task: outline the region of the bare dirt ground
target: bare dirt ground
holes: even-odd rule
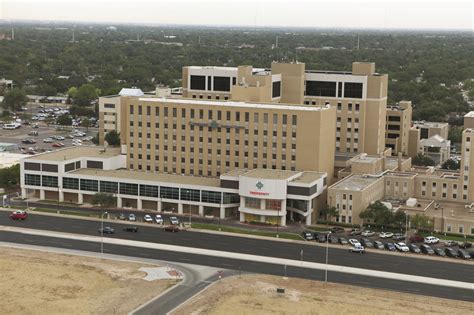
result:
[[[293,315],[300,314],[415,314],[473,314],[474,303],[458,301],[408,294],[343,285],[291,278],[285,280],[281,277],[262,275],[245,275],[240,278],[236,277],[226,278],[213,285],[207,290],[192,299],[175,311],[172,315],[231,314],[245,315],[250,314],[289,314]],[[284,288],[286,293],[282,294],[276,292],[276,288]]]
[[[118,314],[125,314],[161,293],[175,283],[173,280],[164,280],[146,281],[142,279],[147,273],[137,270],[141,267],[150,267],[150,265],[95,258],[19,249],[0,247],[0,314]]]

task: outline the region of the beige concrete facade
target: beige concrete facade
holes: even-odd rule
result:
[[[464,119],[464,124],[463,128],[465,129],[470,128],[474,128],[474,111],[470,111],[469,113],[465,114]]]
[[[401,152],[404,156],[408,155],[409,149],[409,130],[411,129],[412,117],[412,106],[411,101],[402,101],[395,106],[391,106],[387,107],[386,124],[386,147],[392,148],[392,155],[397,155]]]
[[[445,139],[448,139],[449,125],[448,123],[432,122],[420,121],[417,121],[413,122],[413,127],[420,130],[420,139],[427,139],[435,135],[438,135]]]

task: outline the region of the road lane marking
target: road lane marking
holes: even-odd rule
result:
[[[414,282],[440,286],[444,286],[470,290],[474,290],[474,283],[412,275],[350,267],[304,261],[273,257],[222,251],[164,244],[152,243],[114,238],[104,238],[103,242],[107,244],[136,247],[191,254],[210,256],[214,257],[235,259],[297,267],[320,270],[327,270],[331,272],[338,272],[342,273],[353,274],[370,277],[390,279],[400,281]],[[100,243],[103,239],[99,236],[80,235],[69,233],[47,231],[5,226],[1,230],[31,235],[51,237]],[[145,256],[150,256],[143,253],[141,254]]]

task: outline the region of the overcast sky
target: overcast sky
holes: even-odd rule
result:
[[[274,26],[365,28],[429,29],[474,29],[474,0],[312,0],[207,0],[201,1],[193,0],[0,0],[0,20],[41,20],[125,23],[205,25]]]

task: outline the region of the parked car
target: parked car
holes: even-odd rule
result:
[[[395,245],[396,249],[402,252],[408,252],[409,250],[408,246],[406,244],[402,242],[397,242],[399,243],[395,243]]]
[[[106,227],[98,229],[98,232],[102,234],[112,234],[116,231],[113,228],[109,227]]]
[[[48,137],[48,138],[43,139],[43,142],[46,143],[52,143],[54,140],[53,139]]]
[[[400,233],[395,233],[392,238],[395,240],[405,240],[405,235]]]
[[[171,225],[164,227],[164,231],[171,232],[179,232],[180,230],[178,226],[176,225]]]
[[[126,220],[126,217],[124,213],[120,213],[118,219],[121,220]]]
[[[389,250],[390,251],[395,251],[396,249],[396,248],[393,243],[385,243],[384,245],[385,249]]]
[[[456,258],[458,255],[456,250],[450,247],[447,247],[445,250],[445,252],[446,256],[454,258]]]
[[[53,143],[52,146],[55,147],[60,148],[58,147],[63,147],[64,145],[64,144],[60,142],[55,142],[57,143]]]
[[[374,241],[374,248],[379,249],[384,249],[384,244],[380,241]]]
[[[410,251],[414,253],[421,253],[421,251],[419,247],[415,244],[410,243],[408,246]]]
[[[464,243],[459,244],[459,248],[465,249],[470,248],[472,247],[472,243],[466,242],[462,242]]]
[[[178,218],[173,216],[174,217],[171,217],[169,218],[171,226],[172,225],[179,225],[179,220]]]
[[[336,244],[338,243],[338,239],[335,235],[331,235],[330,234],[329,239],[328,241],[332,244]]]
[[[442,248],[435,248],[434,250],[436,255],[443,257],[447,256],[446,255],[446,253],[444,249]]]
[[[361,253],[361,254],[365,252],[365,251],[364,247],[359,245],[354,245],[356,246],[352,246],[349,250],[350,252]]]
[[[349,245],[350,244],[353,246],[362,246],[358,240],[356,239],[349,239],[348,243],[349,241]]]
[[[410,243],[420,243],[424,241],[424,238],[422,236],[418,235],[414,235],[409,238]]]
[[[340,237],[342,238],[339,238],[339,243],[342,245],[347,245],[348,243],[348,242],[344,237]]]
[[[361,240],[360,238],[360,242],[365,248],[369,248],[374,247],[374,246],[370,239],[366,238],[362,238]]]
[[[38,131],[31,131],[27,134],[30,136],[38,136]]]
[[[15,211],[10,214],[10,218],[14,220],[25,220],[27,217],[28,216],[26,212],[21,210],[17,210],[19,211]]]
[[[391,232],[380,232],[379,235],[380,238],[391,238],[393,237],[393,233]]]
[[[342,227],[333,227],[332,229],[331,227],[331,232],[334,233],[344,233],[345,231],[346,230]]]
[[[444,246],[453,247],[458,245],[458,242],[451,240],[446,241],[444,244],[446,245]]]
[[[462,249],[459,249],[458,252],[458,257],[462,259],[471,259],[471,258],[470,254],[466,251]]]
[[[35,140],[31,139],[24,139],[23,138],[22,143],[27,144],[35,144],[36,142]]]
[[[428,236],[424,238],[424,243],[427,244],[434,244],[439,243],[439,238],[432,236]]]
[[[317,241],[321,243],[323,243],[327,241],[327,235],[325,234],[319,233],[317,237]]]
[[[308,241],[310,241],[314,240],[314,236],[312,232],[304,231],[301,233],[303,238]]]
[[[360,235],[362,231],[359,229],[350,229],[352,230],[348,233],[351,235]]]
[[[129,214],[128,219],[130,221],[136,221],[136,216],[133,214]]]
[[[157,224],[163,224],[164,222],[164,221],[161,215],[159,214],[158,213],[155,217],[155,220]]]
[[[144,216],[144,221],[148,223],[153,223],[153,219],[152,219],[151,215],[148,215],[148,214]]]
[[[422,253],[432,255],[434,254],[434,250],[428,245],[426,244],[422,244],[420,247]]]
[[[361,236],[368,237],[374,236],[375,234],[375,232],[368,230],[364,230],[366,231],[361,232]]]
[[[131,232],[135,233],[138,232],[138,227],[134,226],[128,226],[123,229],[123,230],[127,232]]]

